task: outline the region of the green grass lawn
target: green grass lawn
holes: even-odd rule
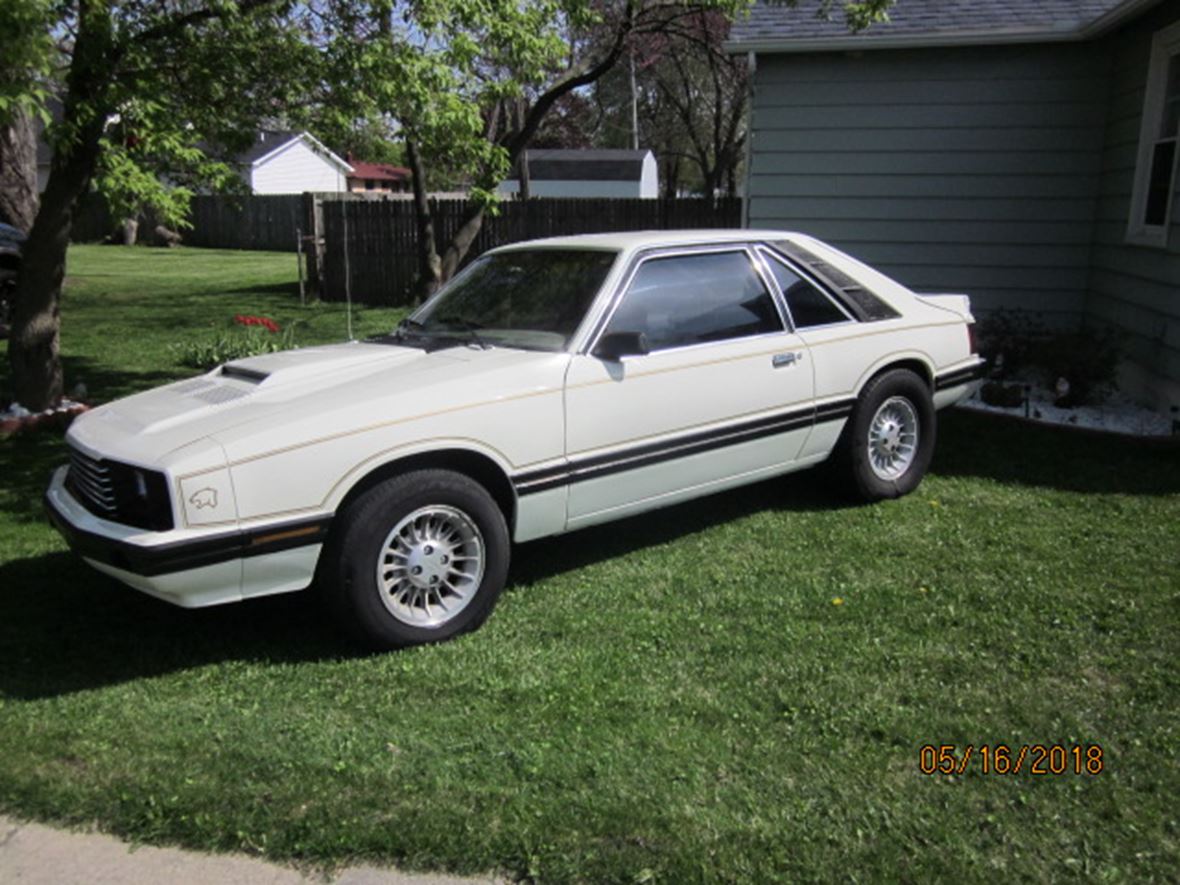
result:
[[[830,494],[821,473],[800,474],[635,519],[519,547],[501,605],[483,630],[442,646],[376,656],[359,654],[335,635],[312,600],[299,595],[187,612],[136,594],[77,562],[39,514],[46,472],[63,457],[60,439],[45,435],[0,441],[0,811],[57,822],[88,823],[134,839],[329,864],[359,859],[559,881],[989,880],[1050,879],[1173,880],[1180,865],[1180,459],[1176,451],[955,412],[944,414],[932,473],[915,494],[896,502],[851,508]],[[183,374],[168,347],[244,311],[301,322],[301,343],[342,337],[344,316],[337,306],[301,309],[292,288],[294,257],[270,254],[79,247],[72,249],[62,335],[68,375],[102,399]],[[924,775],[918,765],[922,745],[998,745],[1101,745],[1105,768],[1099,775],[982,774],[976,754],[963,775]],[[396,312],[368,310],[357,321],[362,334],[392,325]]]

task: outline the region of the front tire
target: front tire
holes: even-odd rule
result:
[[[485,489],[467,476],[448,470],[419,470],[388,479],[363,493],[342,512],[337,531],[325,550],[320,580],[330,608],[344,627],[368,645],[389,649],[445,640],[478,627],[488,617],[505,583],[511,549],[504,515]]]
[[[936,415],[929,387],[922,378],[907,369],[892,369],[872,378],[861,393],[846,429],[843,460],[854,494],[862,500],[871,501],[900,497],[914,490],[921,482],[932,458],[936,434]]]

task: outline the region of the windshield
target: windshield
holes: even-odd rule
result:
[[[501,346],[550,351],[564,350],[617,258],[617,252],[604,250],[536,249],[487,255],[477,259],[399,329],[406,337],[448,338],[480,346]]]

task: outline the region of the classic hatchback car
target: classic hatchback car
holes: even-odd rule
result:
[[[69,432],[70,464],[56,471],[45,498],[52,520],[87,562],[140,590],[184,606],[201,606],[302,589],[316,581],[339,616],[369,642],[390,647],[446,638],[479,625],[493,607],[507,574],[511,543],[562,533],[835,459],[857,494],[869,500],[900,496],[918,486],[935,442],[935,410],[966,397],[981,372],[966,295],[921,296],[827,245],[799,234],[745,230],[592,235],[525,242],[485,253],[388,335],[368,341],[302,349],[230,362],[209,373],[102,406],[76,420]]]

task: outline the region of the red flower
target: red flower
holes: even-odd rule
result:
[[[243,315],[239,314],[234,316],[234,321],[239,324],[245,326],[261,326],[271,333],[278,333],[280,328],[277,323],[270,318],[250,315]]]

